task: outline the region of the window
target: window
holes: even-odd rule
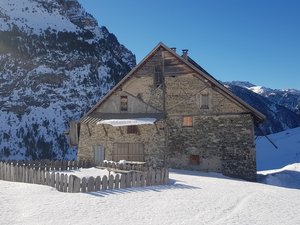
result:
[[[160,86],[163,82],[162,71],[161,65],[156,65],[155,67],[154,80],[154,84],[156,87]]]
[[[191,116],[183,116],[182,125],[184,127],[192,127],[193,125],[193,117]]]
[[[120,110],[123,111],[128,111],[128,100],[127,96],[121,96],[120,105]]]
[[[195,155],[191,154],[190,157],[190,165],[199,165],[200,163],[200,156],[199,155]]]
[[[203,93],[205,94],[201,94],[201,109],[209,109],[209,94],[207,93]]]
[[[139,132],[138,131],[138,127],[135,125],[131,125],[133,126],[127,126],[127,134],[138,134]]]

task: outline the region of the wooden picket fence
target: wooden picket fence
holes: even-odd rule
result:
[[[1,162],[16,165],[23,166],[35,169],[41,169],[49,171],[59,171],[72,170],[82,168],[89,168],[95,165],[92,162],[88,161],[82,161],[84,160],[79,161],[55,160],[57,161],[45,160],[34,160],[36,161],[30,160],[22,160],[18,161],[15,160],[11,161],[3,161]]]
[[[83,193],[87,192],[104,191],[108,189],[118,189],[136,187],[140,187],[156,185],[164,185],[169,183],[169,171],[167,168],[157,169],[148,168],[148,170],[140,171],[136,170],[132,171],[126,171],[126,173],[106,176],[101,177],[99,176],[96,177],[80,178],[74,175],[68,175],[63,173],[62,171],[56,170],[49,171],[44,166],[37,167],[37,165],[28,166],[21,163],[5,162],[0,162],[0,180],[3,180],[15,182],[21,182],[34,184],[47,185],[55,188],[59,191],[64,192],[76,193],[83,192]]]

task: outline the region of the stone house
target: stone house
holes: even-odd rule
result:
[[[154,166],[162,166],[167,165],[174,168],[221,172],[225,175],[251,180],[256,180],[256,155],[254,137],[254,126],[262,122],[266,118],[262,114],[237,97],[190,58],[184,49],[182,56],[176,54],[176,49],[171,49],[160,42],[152,51],[86,114],[80,119],[80,133],[78,153],[78,159],[91,160],[98,162],[105,159],[116,161],[122,160],[133,161],[141,161]]]

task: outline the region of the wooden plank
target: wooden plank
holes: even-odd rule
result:
[[[29,168],[28,181],[28,183],[33,183],[33,169],[31,168]]]
[[[17,180],[15,181],[19,182],[22,182],[23,176],[23,167],[19,165],[18,164],[16,170],[17,168]]]
[[[69,177],[68,186],[68,191],[69,193],[73,193],[74,191],[74,178],[75,176],[74,175],[70,175]]]
[[[80,192],[81,184],[81,179],[79,177],[75,176],[74,177],[74,185],[73,192],[75,193],[79,193]]]
[[[120,188],[120,175],[118,174],[116,174],[115,179],[115,187],[113,188],[118,189]]]
[[[41,183],[40,170],[41,169],[37,169],[35,170],[36,174],[36,184],[40,184]]]
[[[101,185],[101,177],[99,176],[97,176],[95,180],[95,191],[100,191]]]
[[[136,174],[134,171],[132,174],[132,187],[136,187]]]
[[[127,175],[123,174],[121,176],[120,188],[126,188],[126,176]]]
[[[46,171],[45,174],[46,179],[45,184],[46,185],[51,186],[51,182],[49,181],[51,181],[50,176],[50,172]]]
[[[4,176],[3,175],[3,163],[4,162],[0,161],[0,180],[3,180]]]
[[[156,170],[155,175],[155,185],[159,185],[161,182],[161,170]]]
[[[40,184],[45,185],[45,170],[40,170],[40,177],[41,179],[40,182],[41,180]]]
[[[150,185],[155,185],[155,177],[156,173],[155,175],[155,170],[152,170],[151,173],[151,178]]]
[[[147,186],[146,185],[146,179],[145,181],[147,174],[147,172],[142,172],[141,175],[140,179],[140,183],[141,187]]]
[[[105,190],[103,191],[107,190],[107,182],[108,184],[107,180],[107,176],[105,174],[102,179],[102,190]]]
[[[169,184],[169,170],[170,169],[166,168],[165,173],[165,179],[164,184]]]
[[[115,176],[111,175],[109,177],[108,187],[109,189],[113,189],[114,181],[114,177]]]
[[[81,192],[84,193],[87,191],[87,181],[86,177],[84,177],[82,178],[81,187]]]
[[[88,179],[87,192],[94,192],[95,190],[95,178],[93,177],[89,177]]]
[[[50,186],[54,188],[55,186],[55,172],[52,172],[50,178]]]
[[[64,187],[64,183],[65,179],[64,178],[64,174],[62,174],[64,173],[60,174],[59,179],[59,191],[63,192]]]
[[[130,173],[129,173],[127,174],[126,175],[126,188],[131,188],[132,186],[132,177]]]
[[[152,175],[151,171],[153,170],[148,170],[146,174],[145,181],[146,179],[146,186],[150,186],[151,184],[151,173]]]
[[[56,190],[60,191],[59,190],[59,185],[60,179],[60,175],[61,174],[57,173],[55,175],[55,186]]]
[[[64,176],[64,183],[63,188],[63,192],[68,192],[68,179],[69,181],[68,176],[66,173]]]
[[[141,173],[136,173],[136,180],[135,187],[141,187]]]

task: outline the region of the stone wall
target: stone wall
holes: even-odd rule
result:
[[[80,132],[80,137],[78,157],[79,160],[94,160],[94,146],[103,146],[105,151],[105,160],[112,160],[113,148],[114,143],[144,143],[144,154],[145,160],[149,165],[158,166],[164,166],[166,153],[165,150],[165,136],[163,131],[161,130],[164,126],[162,121],[157,123],[157,130],[155,125],[144,125],[138,126],[139,134],[127,134],[126,127],[115,127],[108,125],[82,124]],[[105,127],[106,133],[104,130],[103,125]]]
[[[181,127],[181,117],[173,117],[168,120],[169,128],[169,137],[168,141],[169,145],[168,154],[168,161],[171,167],[205,171],[221,172],[225,175],[251,180],[256,180],[256,163],[252,121],[251,115],[245,115],[208,116],[194,116],[194,127]],[[191,155],[198,155],[200,160],[199,165],[193,165],[190,160]]]

